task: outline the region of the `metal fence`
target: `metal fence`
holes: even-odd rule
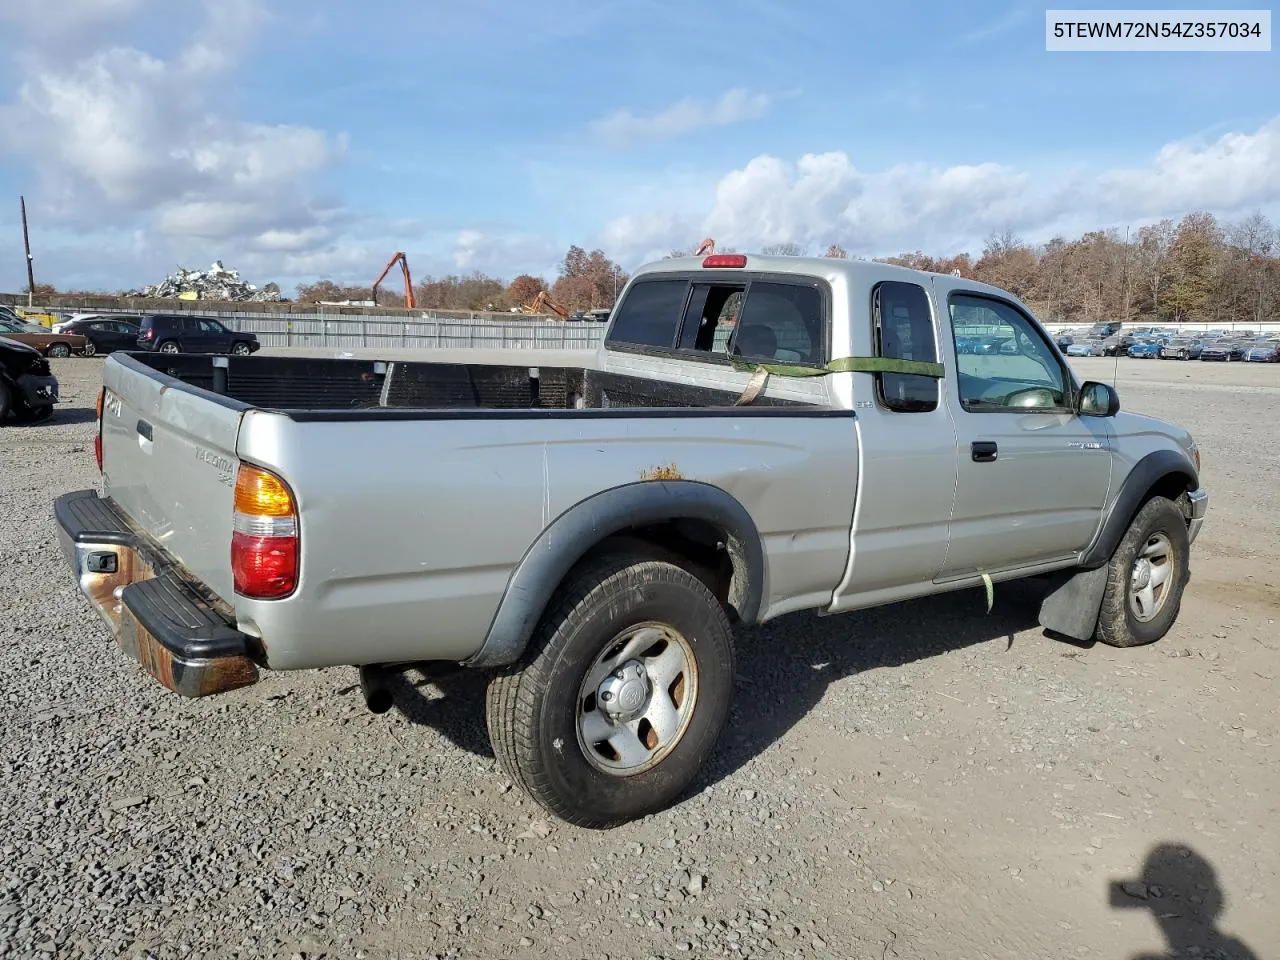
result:
[[[602,341],[607,323],[548,320],[529,317],[511,318],[496,315],[495,319],[465,319],[431,316],[408,318],[401,316],[338,317],[320,312],[270,316],[255,312],[228,310],[207,310],[201,314],[215,317],[233,329],[255,333],[263,346],[314,348],[399,348],[422,349],[434,348],[545,349],[595,349]],[[92,311],[99,315],[126,314],[137,315],[137,311],[104,309]]]

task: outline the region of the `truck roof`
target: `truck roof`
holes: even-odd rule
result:
[[[876,261],[809,256],[805,257],[749,254],[738,254],[746,257],[745,267],[703,268],[704,257],[690,256],[664,259],[641,265],[634,273],[633,278],[653,274],[713,270],[723,279],[723,275],[734,272],[789,274],[833,278],[839,276],[847,280],[860,279],[864,281],[889,277],[920,283],[931,276],[945,276],[959,286],[982,292],[986,292],[1021,302],[1012,292],[975,280]]]

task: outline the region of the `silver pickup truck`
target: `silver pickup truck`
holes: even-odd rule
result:
[[[733,629],[806,609],[831,614],[1019,578],[1044,577],[1043,627],[1069,637],[1126,647],[1156,641],[1172,627],[1189,574],[1189,548],[1207,511],[1196,444],[1182,428],[1123,412],[1110,385],[1078,381],[1052,340],[1018,299],[980,283],[868,262],[723,254],[646,265],[626,286],[600,351],[578,367],[116,353],[106,360],[96,447],[103,487],[61,496],[55,510],[62,546],[81,588],[129,655],[167,688],[194,698],[249,685],[265,670],[356,666],[371,709],[390,708],[387,676],[410,665],[490,670],[487,722],[497,757],[513,779],[555,815],[577,824],[611,826],[667,806],[688,788],[723,729],[734,683]]]

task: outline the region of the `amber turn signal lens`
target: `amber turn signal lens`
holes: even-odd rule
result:
[[[269,472],[247,464],[241,464],[238,471],[234,497],[234,508],[238,513],[262,517],[286,517],[295,515],[295,505],[291,492],[282,480]]]

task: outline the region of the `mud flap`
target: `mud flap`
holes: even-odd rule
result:
[[[1044,599],[1041,605],[1038,618],[1039,625],[1049,631],[1083,642],[1091,641],[1095,633],[1109,574],[1109,566],[1103,566],[1090,570],[1080,570],[1059,583]]]

